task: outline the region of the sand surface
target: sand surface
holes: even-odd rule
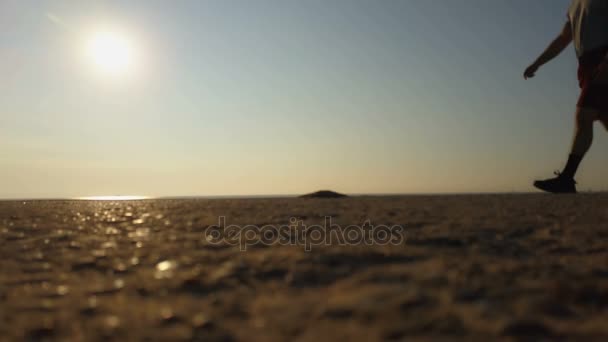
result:
[[[132,339],[230,341],[248,340],[281,341],[318,341],[446,339],[486,340],[490,338],[520,339],[528,337],[566,338],[608,340],[608,194],[570,196],[526,195],[418,196],[404,197],[362,197],[339,199],[157,200],[121,202],[97,201],[50,201],[0,202],[0,335],[2,339],[117,340]],[[231,242],[208,241],[205,228],[217,224],[221,215],[229,225],[287,225],[293,217],[309,225],[323,223],[327,215],[340,227],[365,223],[403,226],[401,244],[313,246],[308,253],[303,245],[276,244],[248,246],[246,253]]]

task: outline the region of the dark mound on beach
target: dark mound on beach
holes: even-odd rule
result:
[[[327,190],[322,190],[316,192],[300,196],[302,198],[343,198],[348,197],[347,195]]]

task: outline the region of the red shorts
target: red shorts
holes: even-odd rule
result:
[[[594,82],[596,75],[603,69],[608,68],[608,64],[605,59],[607,55],[608,49],[601,49],[584,55],[584,56],[579,59],[578,78],[581,91],[577,105],[578,107],[595,109],[600,111],[604,114],[608,114],[608,80],[604,83],[599,84]]]

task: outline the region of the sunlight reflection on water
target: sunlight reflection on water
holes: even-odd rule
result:
[[[127,195],[123,196],[99,196],[79,197],[75,199],[82,200],[88,200],[107,201],[116,201],[137,200],[141,200],[148,199],[151,197],[144,196],[140,196]]]

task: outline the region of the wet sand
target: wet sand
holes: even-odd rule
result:
[[[54,201],[0,202],[0,336],[9,340],[31,339],[86,340],[127,339],[233,341],[245,340],[284,341],[288,340],[311,341],[467,339],[465,340],[561,338],[607,340],[608,330],[608,194],[591,194],[572,196],[528,195],[495,195],[363,197],[336,199],[254,199],[110,201]],[[287,225],[293,217],[307,225],[323,223],[328,215],[337,226],[361,225],[368,220],[374,225],[401,225],[403,241],[395,244],[313,246],[308,253],[302,245],[273,244],[249,246],[244,253],[238,245],[207,240],[206,227],[217,224],[221,215],[229,225]]]

